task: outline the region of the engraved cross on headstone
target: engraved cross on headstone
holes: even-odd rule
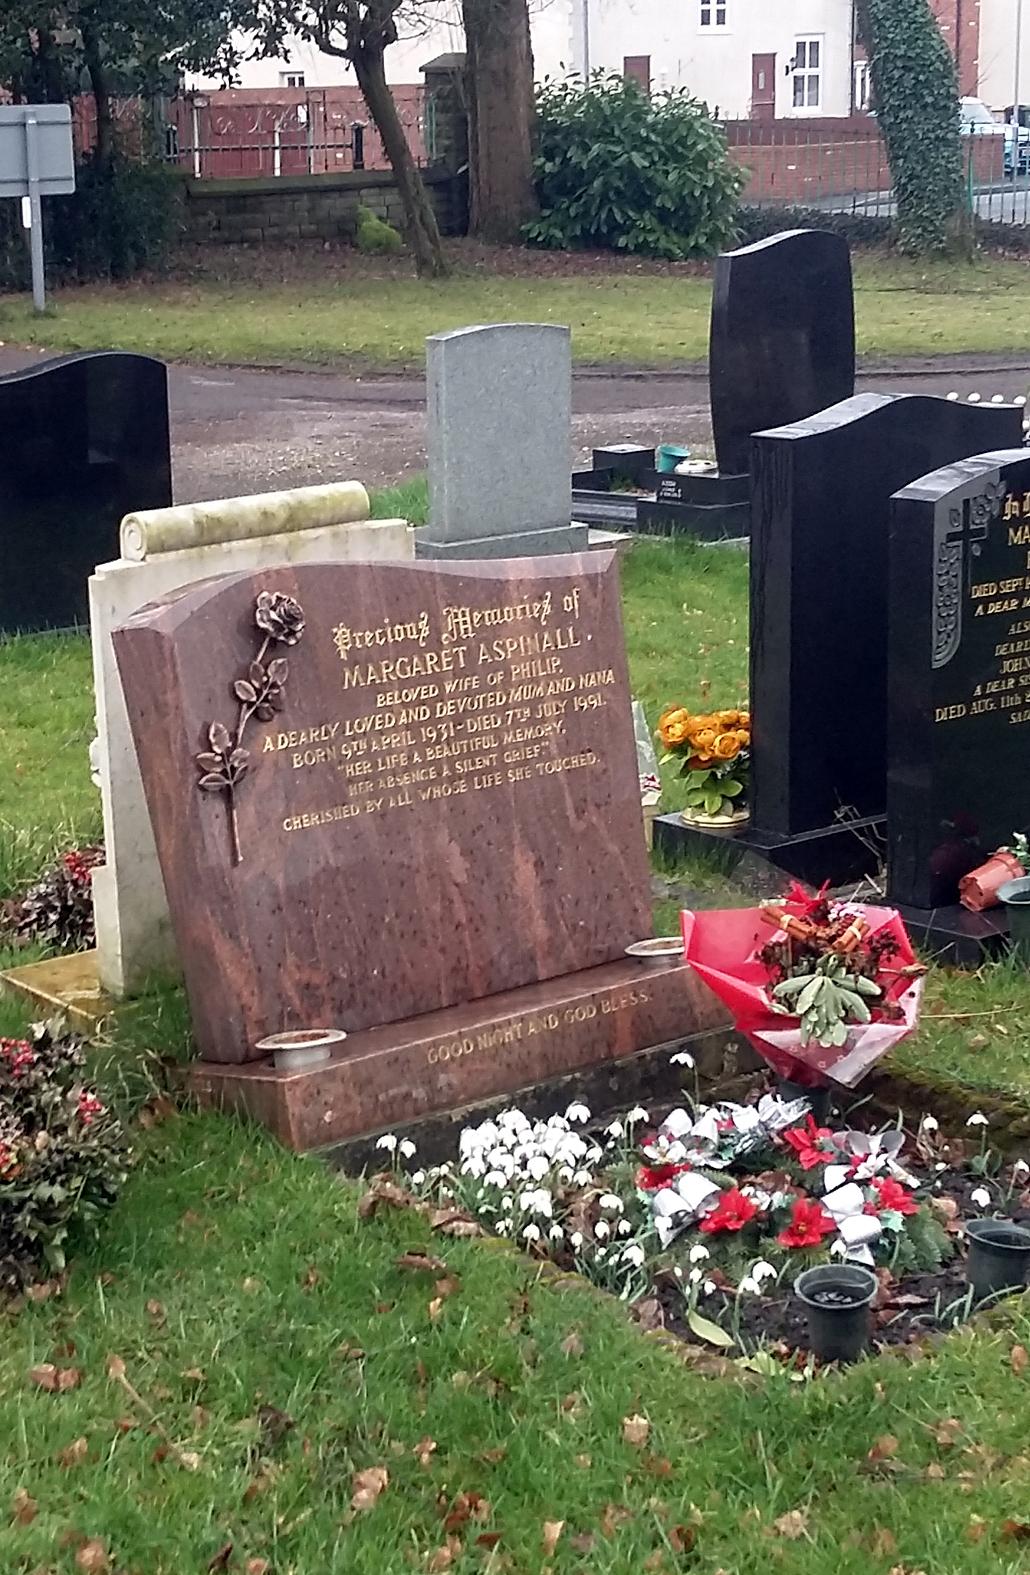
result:
[[[1000,509],[1003,489],[996,483],[991,483],[976,494],[948,508],[948,521],[942,533],[938,525],[932,634],[932,664],[935,669],[945,666],[957,652],[961,640],[962,622],[962,597],[972,584],[971,566],[988,534],[989,522]]]

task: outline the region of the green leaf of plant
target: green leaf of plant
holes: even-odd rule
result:
[[[717,1324],[701,1315],[695,1308],[690,1308],[687,1314],[687,1323],[692,1332],[701,1339],[714,1346],[724,1349],[731,1347],[734,1343],[733,1338]]]

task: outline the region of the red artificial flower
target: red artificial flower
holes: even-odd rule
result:
[[[105,1107],[97,1097],[82,1089],[78,1098],[78,1114],[84,1126],[90,1125],[96,1116],[104,1113]]]
[[[702,1233],[711,1234],[723,1231],[736,1232],[744,1228],[759,1212],[757,1205],[736,1187],[722,1192],[717,1207],[701,1220],[699,1228]]]
[[[875,1178],[871,1183],[879,1196],[879,1209],[892,1211],[908,1216],[918,1214],[918,1205],[909,1192],[898,1181],[889,1178]],[[879,1212],[874,1207],[874,1212]]]
[[[782,905],[802,917],[811,917],[826,901],[830,887],[829,880],[825,881],[815,894],[810,894],[800,882],[793,879],[782,901]]]
[[[9,1065],[13,1075],[18,1076],[21,1072],[34,1064],[35,1060],[35,1054],[28,1042],[3,1038],[0,1042],[0,1048]]]
[[[654,1165],[642,1165],[637,1173],[636,1184],[641,1191],[653,1192],[669,1186],[678,1175],[691,1169],[691,1165],[686,1162],[667,1162]]]
[[[818,1200],[805,1198],[798,1200],[793,1206],[790,1224],[776,1238],[781,1245],[792,1248],[805,1248],[820,1245],[825,1236],[835,1233],[838,1227],[836,1222]]]
[[[794,1150],[795,1154],[803,1169],[809,1170],[820,1164],[825,1164],[835,1157],[834,1150],[821,1148],[817,1144],[832,1137],[831,1129],[818,1127],[810,1112],[806,1117],[804,1126],[786,1130],[782,1135],[783,1141]]]

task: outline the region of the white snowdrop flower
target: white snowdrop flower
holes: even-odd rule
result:
[[[976,1110],[967,1120],[965,1124],[969,1127],[986,1127],[989,1123],[989,1118],[982,1112]]]
[[[500,1201],[500,1206],[503,1211],[510,1212],[514,1207],[514,1199],[512,1194],[505,1194]]]
[[[523,1239],[530,1242],[539,1241],[542,1233],[539,1226],[534,1223],[531,1223],[524,1227],[521,1233]]]
[[[550,1228],[548,1233],[549,1237],[552,1241],[559,1242],[563,1240],[564,1236],[564,1230],[559,1224],[553,1224]]]
[[[490,1150],[486,1156],[486,1163],[493,1168],[510,1172],[514,1170],[516,1161],[509,1150],[498,1146]]]
[[[589,1166],[595,1164],[603,1158],[603,1151],[598,1145],[594,1144],[589,1147],[583,1155],[585,1161]]]
[[[694,1069],[695,1063],[694,1058],[687,1052],[680,1052],[673,1054],[670,1058],[670,1065],[682,1065],[691,1070]]]
[[[484,1178],[485,1185],[503,1189],[508,1183],[508,1176],[502,1171],[498,1170],[494,1170],[487,1173]]]
[[[507,1218],[501,1218],[495,1223],[494,1228],[495,1232],[500,1235],[505,1235],[510,1234],[512,1227],[512,1221]]]
[[[1017,1159],[1012,1165],[1013,1175],[1023,1177],[1030,1173],[1030,1165],[1024,1159]]]
[[[550,1169],[550,1162],[546,1157],[541,1155],[529,1159],[526,1165],[526,1170],[533,1179],[541,1181]]]
[[[943,1173],[949,1168],[946,1162],[937,1162],[934,1168],[936,1173]]]
[[[764,1280],[777,1277],[777,1270],[773,1265],[764,1260],[758,1260],[751,1268],[751,1277],[760,1285]]]
[[[589,1120],[591,1113],[588,1107],[582,1102],[574,1102],[566,1108],[565,1117],[567,1121],[583,1124]]]
[[[569,1235],[569,1242],[574,1250],[578,1250],[583,1245],[583,1236],[581,1232],[575,1231]]]
[[[924,1114],[921,1118],[919,1126],[919,1131],[930,1133],[935,1132],[939,1130],[939,1123],[933,1115],[929,1114]]]
[[[708,1279],[704,1281],[702,1288],[704,1295],[711,1296],[717,1291],[718,1287],[714,1281]]]
[[[409,1139],[405,1139],[400,1142],[398,1151],[403,1158],[412,1158],[416,1152],[416,1144]]]
[[[398,1143],[397,1137],[393,1134],[383,1134],[376,1142],[375,1146],[377,1150],[384,1150],[391,1153],[396,1150]]]
[[[602,1262],[608,1257],[608,1248],[602,1247],[596,1250],[595,1257],[598,1262]]]
[[[551,1193],[546,1188],[527,1190],[521,1194],[519,1200],[519,1207],[522,1212],[532,1212],[540,1214],[548,1218],[553,1216]]]
[[[469,1176],[478,1179],[484,1176],[486,1169],[485,1163],[481,1155],[477,1154],[467,1156],[460,1167],[460,1174]]]
[[[839,1238],[834,1240],[829,1249],[832,1256],[844,1258],[849,1250],[846,1243]]]
[[[638,1244],[634,1243],[624,1248],[621,1256],[623,1261],[637,1267],[641,1266],[645,1259],[645,1253],[643,1248]]]
[[[675,1265],[673,1269],[673,1274],[678,1279],[683,1279],[683,1271],[680,1265]]]
[[[411,1174],[410,1179],[413,1186],[420,1186],[426,1181],[426,1172],[423,1170],[419,1170]]]
[[[563,1165],[559,1167],[557,1174],[560,1181],[567,1183],[571,1182],[574,1173],[571,1167],[567,1165]]]
[[[973,1190],[970,1195],[971,1200],[978,1208],[985,1208],[990,1206],[991,1200],[990,1193],[987,1188],[981,1187]]]
[[[632,1227],[629,1221],[622,1219],[617,1226],[617,1234],[622,1235],[628,1235],[632,1233]]]
[[[635,1124],[642,1121],[649,1121],[649,1112],[641,1106],[637,1106],[628,1112],[626,1119],[627,1124]]]
[[[605,1129],[606,1135],[615,1140],[622,1138],[624,1135],[624,1127],[620,1121],[614,1121]]]
[[[691,1248],[689,1254],[689,1261],[693,1264],[699,1263],[707,1260],[710,1256],[710,1250],[702,1244],[698,1243]]]
[[[603,1220],[598,1222],[594,1228],[594,1233],[596,1237],[603,1240],[610,1235],[610,1226]]]
[[[703,1271],[699,1268],[695,1268],[690,1271],[688,1278],[691,1284],[699,1284],[704,1277]]]
[[[624,1207],[622,1200],[616,1195],[612,1193],[605,1193],[599,1199],[599,1205],[601,1209],[612,1212],[622,1212]]]
[[[738,1295],[755,1294],[760,1293],[760,1283],[750,1276],[746,1276],[738,1283]]]
[[[573,1185],[579,1187],[585,1187],[591,1185],[593,1180],[593,1176],[591,1172],[587,1170],[578,1170],[573,1176]]]

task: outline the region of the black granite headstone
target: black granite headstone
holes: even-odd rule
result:
[[[888,893],[891,901],[928,910],[956,903],[958,879],[1030,822],[1030,453],[1018,450],[981,455],[923,477],[898,493],[892,504],[889,543],[888,741]]]
[[[892,494],[938,467],[990,450],[1016,447],[1022,439],[1022,410],[1015,406],[963,404],[933,397],[862,394],[795,425],[755,435],[752,454],[751,703],[754,720],[751,801],[753,826],[785,837],[832,827],[841,810],[853,809],[861,816],[881,816],[886,810],[887,682],[887,554],[889,505]]]
[[[97,564],[118,558],[120,519],[131,511],[168,506],[172,501],[166,366],[158,360],[131,354],[107,352],[63,357],[0,378],[0,632],[66,627],[87,621],[87,581]]]
[[[848,243],[827,231],[789,231],[716,258],[709,356],[712,421],[718,468],[724,475],[748,471],[751,434],[770,427],[792,423],[850,397],[854,393],[855,337],[851,264]]]

